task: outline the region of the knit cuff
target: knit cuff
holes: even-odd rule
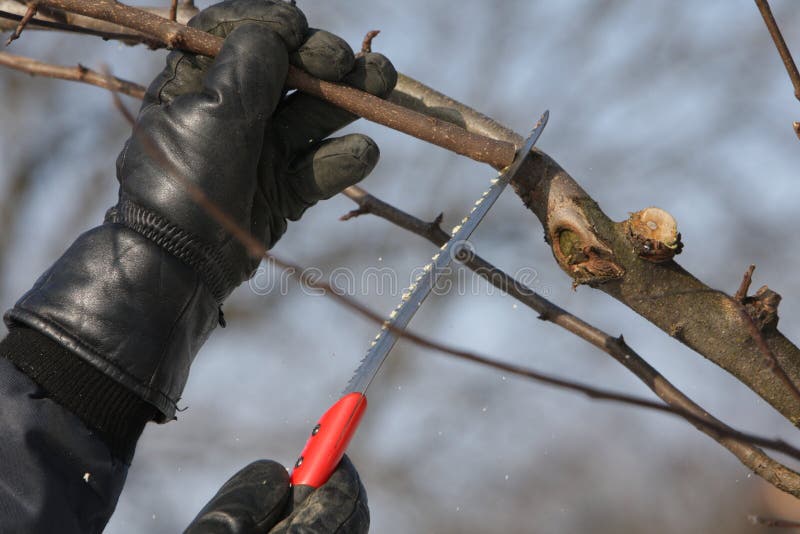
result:
[[[8,359],[35,382],[49,393],[51,398],[75,414],[109,446],[113,455],[130,464],[136,445],[146,423],[156,417],[158,411],[129,390],[42,333],[22,326],[12,326],[7,337],[0,342],[0,356]]]

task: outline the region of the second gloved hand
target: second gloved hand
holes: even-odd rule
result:
[[[345,456],[329,480],[298,503],[292,503],[293,491],[289,484],[289,476],[283,466],[273,461],[259,461],[248,465],[228,480],[188,527],[184,534],[253,534],[330,533],[351,534],[368,532],[369,516],[366,493],[357,473],[349,459]]]

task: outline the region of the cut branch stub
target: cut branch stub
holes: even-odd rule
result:
[[[529,209],[533,209],[545,227],[545,240],[551,245],[554,256],[559,265],[573,280],[573,287],[582,284],[595,285],[622,277],[625,273],[624,267],[617,262],[613,251],[596,232],[594,224],[587,216],[588,212],[584,204],[594,202],[578,184],[551,159],[543,153],[535,149],[540,157],[518,173],[513,185]],[[537,164],[544,164],[549,173],[543,174],[542,168],[533,168]]]
[[[683,245],[681,241],[681,235],[677,230],[677,224],[673,216],[660,208],[651,207],[632,213],[626,223],[628,231],[628,236],[640,258],[655,263],[660,263],[671,259],[682,251]]]
[[[705,285],[668,257],[654,263],[652,257],[642,258],[642,250],[631,242],[631,219],[617,223],[608,218],[594,200],[551,158],[537,150],[528,163],[515,177],[512,185],[527,207],[537,215],[545,230],[545,237],[562,269],[570,275],[574,285],[589,284],[617,299],[673,337],[690,347],[732,374],[767,401],[795,425],[800,425],[800,402],[786,383],[776,379],[776,375],[764,363],[764,356],[751,335],[748,315],[742,313],[742,304],[728,295]],[[800,351],[776,329],[778,295],[764,288],[747,299],[746,308],[763,334],[764,340],[792,383],[800,383]],[[669,213],[650,209],[639,212],[638,218],[651,233],[636,239],[641,243],[655,239],[672,253],[680,249],[677,230]],[[663,224],[654,229],[646,222],[655,222],[655,217]]]
[[[766,286],[761,286],[753,296],[745,297],[742,302],[747,312],[753,320],[759,330],[763,332],[767,330],[776,330],[778,322],[778,306],[782,298],[779,294],[773,291]]]

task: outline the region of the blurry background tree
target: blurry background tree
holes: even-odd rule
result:
[[[458,5],[378,1],[340,5],[308,1],[300,4],[311,24],[340,34],[357,48],[366,29],[383,30],[374,47],[389,56],[400,70],[520,131],[526,131],[544,107],[553,117],[539,146],[566,168],[615,220],[647,205],[659,205],[676,216],[686,247],[679,262],[707,284],[733,294],[747,265],[756,262],[755,287],[765,283],[783,295],[780,328],[789,339],[798,338],[795,215],[797,143],[789,125],[799,116],[785,72],[752,2],[685,4],[662,1],[630,6],[617,2],[465,2]],[[679,419],[585,399],[401,344],[371,390],[371,410],[350,450],[368,488],[375,532],[749,532],[748,513],[800,518],[795,501],[751,475],[735,458]],[[257,282],[241,288],[225,308],[230,327],[215,334],[195,364],[179,424],[147,428],[109,532],[177,532],[183,527],[228,475],[255,457],[272,457],[290,465],[318,413],[338,393],[374,332],[376,325],[290,283],[287,292],[261,290],[281,273],[266,265]],[[114,160],[130,129],[105,93],[89,86],[34,79],[2,69],[0,81],[0,299],[6,309],[79,232],[96,224],[115,197]],[[625,338],[660,371],[707,410],[737,427],[793,440],[796,429],[753,392],[622,305],[584,286],[576,292],[541,241],[542,227],[512,194],[506,194],[473,239],[481,255],[512,273],[524,273],[533,288],[588,321]],[[595,349],[554,327],[467,272],[458,272],[468,290],[431,298],[411,327],[422,334],[576,380],[644,396],[650,391]],[[371,216],[333,224],[353,203],[340,197],[320,205],[292,227],[274,252],[328,274],[344,266],[357,275],[383,267],[398,273],[400,290],[432,251],[427,242]],[[428,221],[443,210],[446,227],[458,221],[492,174],[487,168],[379,126],[360,121],[350,128],[371,134],[382,148],[382,163],[365,184],[371,192]],[[109,65],[115,75],[145,84],[160,68],[165,54],[79,36],[40,32],[22,35],[10,51],[60,64]],[[352,296],[376,310],[390,310],[399,294],[358,284]],[[789,1],[772,6],[789,44],[800,41],[799,17]]]

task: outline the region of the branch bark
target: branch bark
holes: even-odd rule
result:
[[[40,62],[26,57],[0,52],[0,65],[27,73],[31,75],[35,75],[80,82],[93,85],[140,99],[144,97],[145,88],[133,82],[100,73],[79,64],[74,67],[63,66]]]
[[[671,260],[655,264],[642,258],[631,235],[631,227],[628,221],[615,222],[605,215],[599,206],[552,158],[538,151],[521,178],[512,184],[525,205],[535,213],[545,227],[545,235],[560,266],[578,284],[588,284],[619,300],[672,336],[731,373],[761,396],[794,424],[800,423],[800,403],[794,389],[781,380],[764,363],[764,356],[758,342],[751,334],[748,314],[742,314],[740,304],[723,292],[708,287]],[[759,333],[793,385],[800,381],[800,351],[776,329],[777,315],[769,323],[761,323]],[[534,186],[530,177],[542,177]]]
[[[627,344],[622,337],[614,337],[593,326],[551,302],[481,257],[474,255],[464,264],[488,282],[538,313],[540,319],[548,321],[583,339],[610,356],[636,376],[667,404],[680,412],[694,415],[695,420],[688,419],[694,426],[729,450],[744,465],[779,489],[800,498],[800,474],[773,459],[762,450],[746,440],[738,440],[720,429],[731,429],[698,405],[670,382]],[[450,237],[439,225],[440,216],[434,222],[425,222],[373,196],[359,186],[352,186],[343,193],[358,205],[358,209],[346,215],[342,219],[349,219],[362,214],[373,214],[428,240],[437,246],[442,246]],[[698,424],[702,420],[709,425]]]
[[[41,9],[34,20],[64,24],[76,27],[91,29],[97,32],[102,32],[113,35],[115,39],[123,40],[126,35],[136,42],[140,42],[142,34],[120,25],[80,15],[71,12]],[[26,10],[26,4],[15,0],[0,0],[0,11],[16,15],[23,16]],[[178,7],[176,13],[176,22],[184,24],[192,17],[200,11],[190,3],[182,2]],[[168,19],[170,8],[150,7],[141,10]],[[0,32],[7,31],[13,31],[16,26],[14,21],[0,19]]]

